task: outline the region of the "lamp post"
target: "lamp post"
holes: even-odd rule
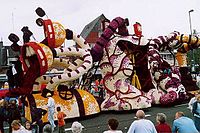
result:
[[[191,17],[191,12],[195,12],[194,11],[192,8],[191,10],[189,10],[188,14],[189,12],[189,18],[190,32],[191,36],[193,36],[192,26]],[[196,71],[195,70],[194,63],[195,65],[194,55],[194,51],[192,48],[192,58],[191,62],[192,66],[191,64],[192,69],[191,67],[192,72]]]
[[[189,18],[190,30],[192,36],[193,34],[192,29],[191,16],[191,12],[195,12],[194,11],[192,8],[189,12]]]

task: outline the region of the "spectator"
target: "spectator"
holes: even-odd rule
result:
[[[104,90],[103,85],[100,85],[98,86],[99,90],[99,97],[101,100],[102,102],[104,99]]]
[[[12,133],[27,133],[27,130],[20,124],[19,120],[13,120],[13,122],[11,124],[12,129]]]
[[[90,89],[90,93],[94,96],[96,95],[95,89],[92,85],[91,91]]]
[[[9,111],[10,105],[8,101],[4,100],[3,107],[4,105],[4,112],[3,110],[4,116],[4,120],[8,122],[9,120]]]
[[[81,133],[82,132],[82,128],[83,128],[82,124],[76,121],[74,122],[73,122],[71,127],[72,131],[72,133]]]
[[[27,133],[32,133],[32,126],[30,121],[26,121],[25,124],[25,128],[27,131]]]
[[[145,119],[145,114],[143,110],[139,110],[136,112],[136,116],[138,120],[135,120],[131,125],[128,131],[128,133],[157,133],[157,132],[153,123],[149,120]]]
[[[43,133],[53,133],[53,132],[52,128],[50,124],[46,124],[43,128]]]
[[[158,124],[155,126],[158,133],[171,133],[172,131],[171,132],[171,128],[166,122],[166,115],[163,113],[157,113],[156,120]]]
[[[197,101],[193,104],[193,108],[192,112],[194,116],[194,122],[196,127],[199,132],[200,132],[200,95],[197,96]]]
[[[53,98],[50,96],[52,96],[51,93],[47,93],[47,95],[46,95],[48,99],[47,108],[48,106],[48,120],[50,123],[52,127],[52,129],[53,131],[56,126],[54,122],[54,118],[55,108],[55,102]]]
[[[200,74],[198,74],[196,78],[197,83],[196,81],[196,83],[199,88],[200,88]]]
[[[197,97],[200,93],[200,91],[196,92],[194,97],[190,99],[189,104],[188,102],[188,107],[191,111],[192,112],[193,103],[196,102]]]
[[[25,114],[25,110],[24,105],[22,102],[21,97],[22,96],[18,97],[18,107],[21,113],[21,117],[22,115],[24,118]]]
[[[33,126],[36,126],[36,128],[38,128],[37,126],[38,125],[39,126],[39,132],[42,133],[43,128],[43,124],[42,117],[48,112],[46,110],[39,108],[38,108],[34,106],[33,105],[31,112],[31,114]],[[34,125],[36,124],[37,124],[37,125]]]
[[[3,122],[5,121],[5,117],[4,110],[5,109],[4,106],[4,102],[3,100],[0,104],[0,119],[1,117],[0,124],[0,129],[1,133],[4,133]]]
[[[10,126],[9,131],[10,129],[10,133],[12,129],[11,127],[11,122],[12,124],[13,120],[17,120],[21,121],[21,116],[20,111],[16,105],[16,101],[15,100],[11,100],[8,106],[9,106],[8,109],[8,122]]]
[[[122,131],[121,130],[117,130],[117,128],[119,124],[118,120],[116,119],[110,119],[109,118],[108,123],[109,130],[102,132],[105,133],[122,133]]]
[[[3,97],[1,98],[0,99],[0,104],[3,104],[5,100],[4,101],[4,97]]]
[[[173,133],[178,133],[176,132],[181,133],[198,133],[198,131],[195,126],[193,120],[187,117],[185,117],[183,112],[177,112],[175,115],[175,119],[173,123],[172,132]]]
[[[13,68],[13,66],[9,66],[8,70],[7,70],[6,74],[8,78],[9,89],[13,89],[15,86],[14,75],[12,70]]]
[[[57,107],[57,112],[58,112],[57,116],[58,120],[58,125],[59,133],[64,133],[65,132],[64,130],[65,120],[64,122],[64,117],[66,117],[66,114],[63,112],[62,112],[60,107]]]

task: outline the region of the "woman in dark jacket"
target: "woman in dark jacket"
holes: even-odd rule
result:
[[[4,106],[4,102],[0,103],[0,116],[1,120],[0,121],[0,129],[1,133],[4,133],[3,124],[4,120],[5,122],[5,119],[4,115],[5,117],[4,110],[5,110]]]
[[[33,106],[31,110],[32,123],[35,124],[37,124],[39,127],[39,132],[42,133],[43,128],[43,124],[42,117],[48,112],[46,110],[39,108]]]
[[[8,116],[8,121],[10,128],[9,129],[10,133],[12,132],[11,122],[12,124],[13,120],[17,120],[21,121],[21,114],[19,109],[16,104],[16,102],[17,101],[14,100],[10,101],[10,102],[8,106],[8,113],[7,118]]]

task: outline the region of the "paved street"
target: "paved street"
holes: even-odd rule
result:
[[[135,115],[135,111],[132,111],[124,113],[115,112],[117,113],[112,112],[99,114],[99,115],[92,118],[89,118],[84,120],[80,120],[80,121],[85,128],[84,127],[83,133],[101,133],[106,130],[108,129],[107,122],[108,119],[112,117],[114,117],[118,119],[120,124],[118,129],[122,130],[125,133],[126,133],[130,125],[134,119]],[[192,115],[189,109],[187,109],[187,105],[185,104],[184,104],[176,106],[167,108],[155,107],[150,108],[146,110],[145,109],[145,113],[150,115],[152,115],[147,118],[149,119],[155,123],[155,117],[157,113],[162,112],[166,114],[168,118],[167,121],[171,126],[174,119],[174,116],[177,111],[182,111],[186,114],[185,115],[190,117],[191,119],[192,117]],[[68,121],[66,124],[66,128],[70,128],[72,121]],[[66,132],[69,133],[71,133],[71,131]],[[56,133],[56,131],[54,132]]]

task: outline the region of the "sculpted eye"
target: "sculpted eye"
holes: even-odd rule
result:
[[[183,87],[182,85],[178,87],[178,90],[181,92],[185,92],[185,90],[184,85]]]
[[[184,91],[186,89],[182,87],[181,90],[182,91]]]

